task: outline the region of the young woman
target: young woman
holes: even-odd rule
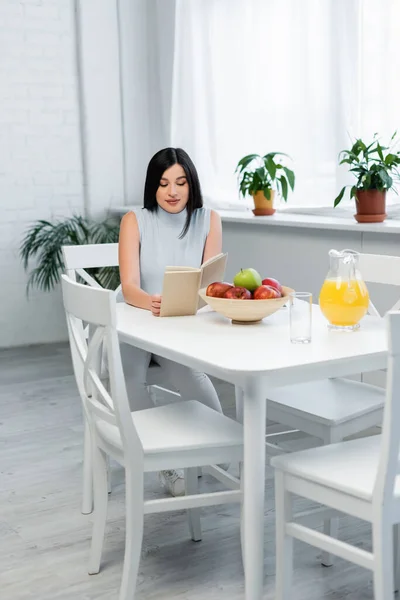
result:
[[[210,209],[204,208],[199,179],[195,166],[186,152],[179,148],[165,148],[155,154],[148,165],[144,193],[144,206],[126,214],[121,221],[119,244],[119,260],[122,289],[125,302],[134,306],[151,311],[155,318],[159,316],[162,299],[161,294],[165,267],[174,265],[198,267],[205,261],[221,252],[222,246],[222,230],[220,216]],[[206,375],[161,357],[131,346],[122,348],[124,369],[132,411],[151,407],[152,403],[146,384],[147,372],[151,359],[163,369],[165,380],[180,392],[182,399],[195,399],[222,413],[220,403],[214,387]],[[173,471],[161,471],[160,480],[170,493],[175,496],[184,494],[183,472]]]

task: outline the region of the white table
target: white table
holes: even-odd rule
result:
[[[263,592],[264,532],[263,521],[264,515],[266,398],[272,387],[386,368],[387,344],[384,322],[376,318],[366,316],[358,332],[346,333],[329,331],[318,306],[313,307],[312,343],[308,345],[290,344],[287,308],[283,309],[256,325],[232,325],[230,321],[218,314],[205,309],[191,317],[154,318],[150,312],[119,303],[117,307],[117,328],[120,340],[215,376],[242,388],[244,395],[244,530],[245,580],[246,600],[261,600]]]

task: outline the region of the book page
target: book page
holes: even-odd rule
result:
[[[178,272],[187,271],[192,271],[199,272],[202,270],[201,269],[194,267],[174,266],[166,266],[165,271],[172,272],[180,271]]]
[[[226,265],[227,261],[227,253],[223,254],[221,253],[203,264],[201,269],[202,273],[200,283],[200,288],[206,288],[210,284],[217,281],[223,281],[225,274]],[[198,305],[198,309],[206,305],[206,303],[199,297]]]
[[[164,275],[160,317],[173,316],[180,316],[193,315],[197,312],[198,298],[198,292],[200,288],[201,274],[201,269],[187,270],[182,271],[178,270],[172,271],[166,270]]]
[[[202,264],[201,268],[203,269],[209,265],[215,262],[220,260],[222,256],[227,256],[227,254],[221,253],[218,254],[212,257]]]

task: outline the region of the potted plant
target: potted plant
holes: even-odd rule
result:
[[[340,164],[350,164],[350,171],[355,174],[357,180],[354,186],[344,186],[334,201],[335,208],[343,198],[346,188],[350,187],[350,198],[355,197],[356,201],[356,212],[354,216],[357,221],[363,223],[383,222],[386,217],[386,191],[394,187],[395,181],[400,179],[399,168],[400,162],[400,152],[393,152],[393,143],[396,135],[396,131],[390,140],[391,144],[388,148],[381,145],[375,133],[372,143],[366,145],[361,139],[357,139],[350,150],[342,150],[339,155]]]
[[[281,164],[277,157],[287,156],[286,154],[278,152],[272,152],[262,156],[255,154],[251,154],[242,158],[235,169],[235,173],[238,173],[239,183],[239,190],[244,198],[249,193],[253,198],[255,207],[253,213],[257,216],[271,215],[275,213],[274,204],[275,191],[277,191],[286,202],[289,188],[293,191],[295,184],[295,177],[294,172],[287,167]]]
[[[76,245],[110,243],[118,242],[119,234],[119,220],[112,218],[101,221],[96,221],[75,215],[69,218],[52,222],[44,220],[38,220],[28,227],[20,246],[20,256],[23,262],[24,270],[28,270],[30,259],[37,258],[37,264],[30,272],[27,284],[27,294],[32,286],[41,290],[48,291],[54,288],[59,281],[64,268],[62,257],[62,245]],[[118,267],[106,267],[102,268],[86,269],[103,288],[116,289],[120,283]]]

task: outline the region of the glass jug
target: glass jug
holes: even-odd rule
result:
[[[359,328],[359,322],[367,312],[369,304],[369,293],[358,269],[359,252],[347,249],[340,251],[333,250],[329,250],[330,268],[320,291],[319,304],[322,312],[328,321],[331,329],[347,331],[353,331]]]

